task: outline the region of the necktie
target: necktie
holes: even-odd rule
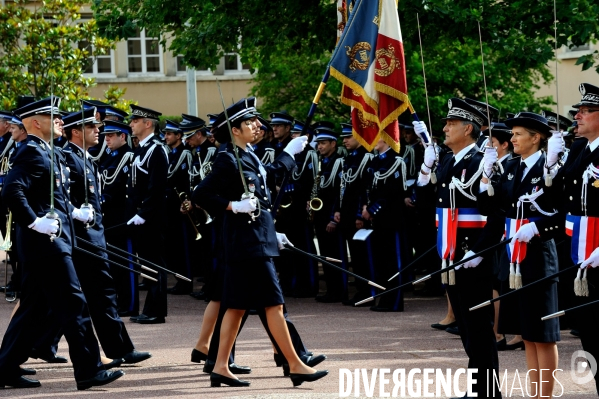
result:
[[[520,164],[516,173],[515,180],[515,189],[517,189],[520,185],[522,181],[525,168],[526,168],[526,163],[524,162],[520,162]]]

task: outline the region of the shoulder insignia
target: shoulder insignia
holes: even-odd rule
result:
[[[540,177],[535,177],[537,178],[533,178],[531,181],[531,184],[535,184],[539,182],[541,179]]]
[[[469,154],[465,155],[463,159],[466,160],[472,157],[472,154]]]
[[[507,175],[507,179],[509,180],[513,180],[514,176],[514,175],[510,173]]]
[[[35,143],[30,141],[31,142],[27,142],[27,145],[31,147],[36,148],[37,146]]]

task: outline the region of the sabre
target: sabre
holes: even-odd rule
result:
[[[365,282],[370,285],[385,291],[386,288],[375,283],[367,279],[349,271],[342,268],[327,261],[322,259],[323,257],[318,256],[302,250],[293,246],[289,244],[284,244],[285,248],[295,251],[307,257],[319,260],[322,264],[336,269],[342,272],[352,276]]]
[[[113,256],[126,261],[134,265],[138,266],[144,270],[156,274],[159,273],[155,270],[145,266],[140,263],[131,260],[124,256],[122,256],[103,247],[96,245],[91,242],[84,239],[80,237],[77,237],[77,240],[82,242],[94,248],[105,252]]]
[[[518,289],[513,290],[506,293],[497,297],[479,304],[475,306],[470,308],[469,311],[472,311],[484,307],[491,305],[491,304],[500,300],[517,292],[521,291],[544,281],[552,279],[566,272],[579,267],[581,265],[579,264],[573,265],[556,273],[553,274],[532,282]]]
[[[554,318],[559,317],[560,317],[571,311],[572,311],[588,306],[595,305],[599,304],[599,300],[595,300],[595,301],[590,302],[580,305],[564,310],[542,317],[541,320],[543,321]]]
[[[86,136],[85,127],[84,105],[82,99],[81,106],[82,125],[81,129],[82,135],[83,152],[83,181],[84,187],[85,201],[81,208],[89,208],[88,195],[88,191],[87,168],[87,152],[85,136]],[[88,229],[91,227],[88,221],[85,224],[85,228]]]
[[[452,265],[434,272],[428,275],[417,280],[412,281],[390,289],[378,294],[355,303],[354,306],[358,306],[364,303],[369,302],[381,296],[392,292],[407,286],[416,284],[427,280],[435,276],[449,271],[454,269],[459,266],[482,255],[482,254],[495,249],[500,246],[510,242],[512,239],[511,237],[480,251],[467,258],[463,259],[456,263]]]
[[[126,266],[111,260],[103,257],[81,248],[77,246],[73,246],[73,248],[87,255],[107,262],[118,267],[125,269],[130,272],[133,273],[137,274],[147,279],[157,282],[158,281],[154,278],[149,276],[137,270],[131,269],[130,268]]]
[[[481,58],[483,77],[487,113],[487,117],[489,136],[488,143],[487,147],[491,148],[493,147],[492,138],[492,125],[490,115],[487,86],[486,82],[486,78],[484,58],[484,54],[482,41],[482,37],[480,25],[480,21],[477,21],[478,25],[479,39],[481,54]],[[489,196],[494,196],[494,189],[490,181],[487,187],[487,191]]]
[[[125,223],[122,223],[112,226],[105,228],[104,231],[112,230],[113,229],[122,227],[127,226],[127,222],[123,222]]]
[[[395,278],[400,274],[408,269],[414,265],[430,252],[435,249],[437,248],[436,244],[430,248],[409,264],[403,268],[390,278],[387,280],[390,281]]]
[[[244,189],[244,193],[241,199],[252,198],[255,196],[249,192],[246,180],[243,171],[240,158],[238,152],[238,147],[235,142],[233,134],[226,107],[222,93],[220,83],[217,78],[216,81],[224,111],[224,115],[226,120],[230,136],[233,147],[235,157],[237,162],[240,175],[241,179]],[[259,211],[255,216],[252,212],[250,215],[253,221],[258,217]],[[259,201],[256,201],[258,208],[259,206]]]
[[[140,261],[146,263],[151,266],[163,271],[171,274],[178,278],[183,280],[186,281],[191,282],[192,280],[188,278],[156,264],[140,257],[136,255],[123,250],[122,249],[108,243],[106,245],[112,249],[118,251],[127,255],[128,256],[132,256],[139,260]]]
[[[419,19],[419,14],[417,13],[418,36],[419,38],[420,50],[422,67],[424,82],[425,94],[427,110],[430,130],[432,133],[432,128],[430,112],[428,93],[427,87],[427,83],[425,71],[422,42],[421,37],[421,33]],[[416,120],[419,121],[418,117],[415,111],[412,114]],[[426,136],[423,139],[427,145],[428,143],[428,139]]]
[[[53,92],[54,88],[54,75],[51,80],[51,93],[50,100],[51,104],[50,108],[51,124],[50,123],[51,133],[50,143],[51,151],[51,157],[50,176],[51,180],[50,191],[50,211],[44,216],[47,218],[57,220],[59,226],[58,235],[54,234],[50,234],[50,241],[53,242],[57,237],[61,235],[62,228],[62,224],[60,219],[57,213],[55,212],[54,201],[55,169],[54,168],[55,157],[54,134],[54,96]]]

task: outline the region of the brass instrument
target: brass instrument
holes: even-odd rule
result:
[[[190,214],[192,210],[186,208],[187,211],[186,214],[189,219],[196,234],[196,236],[195,240],[198,240],[202,238],[201,234],[200,233],[197,228],[198,223],[196,223]],[[187,195],[188,194],[184,192],[180,193],[175,189],[176,194],[177,194],[180,199],[182,205],[188,200]]]
[[[321,176],[321,161],[319,157],[318,170],[317,175],[314,182],[309,203],[309,219],[313,221],[313,212],[321,210],[323,206],[322,200],[317,197],[318,193],[318,185],[320,184]]]
[[[6,301],[10,302],[14,302],[17,298],[17,296],[9,297],[7,289],[8,283],[8,252],[12,246],[11,238],[12,216],[12,212],[9,212],[7,220],[6,231],[6,235],[0,244],[0,250],[6,251],[5,264],[5,281],[4,285],[5,297]],[[1,235],[0,233],[0,238],[2,238]]]

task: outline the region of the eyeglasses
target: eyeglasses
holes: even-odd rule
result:
[[[592,113],[597,112],[599,111],[599,109],[593,109],[583,108],[585,109],[580,109],[579,108],[578,113],[585,116]]]

